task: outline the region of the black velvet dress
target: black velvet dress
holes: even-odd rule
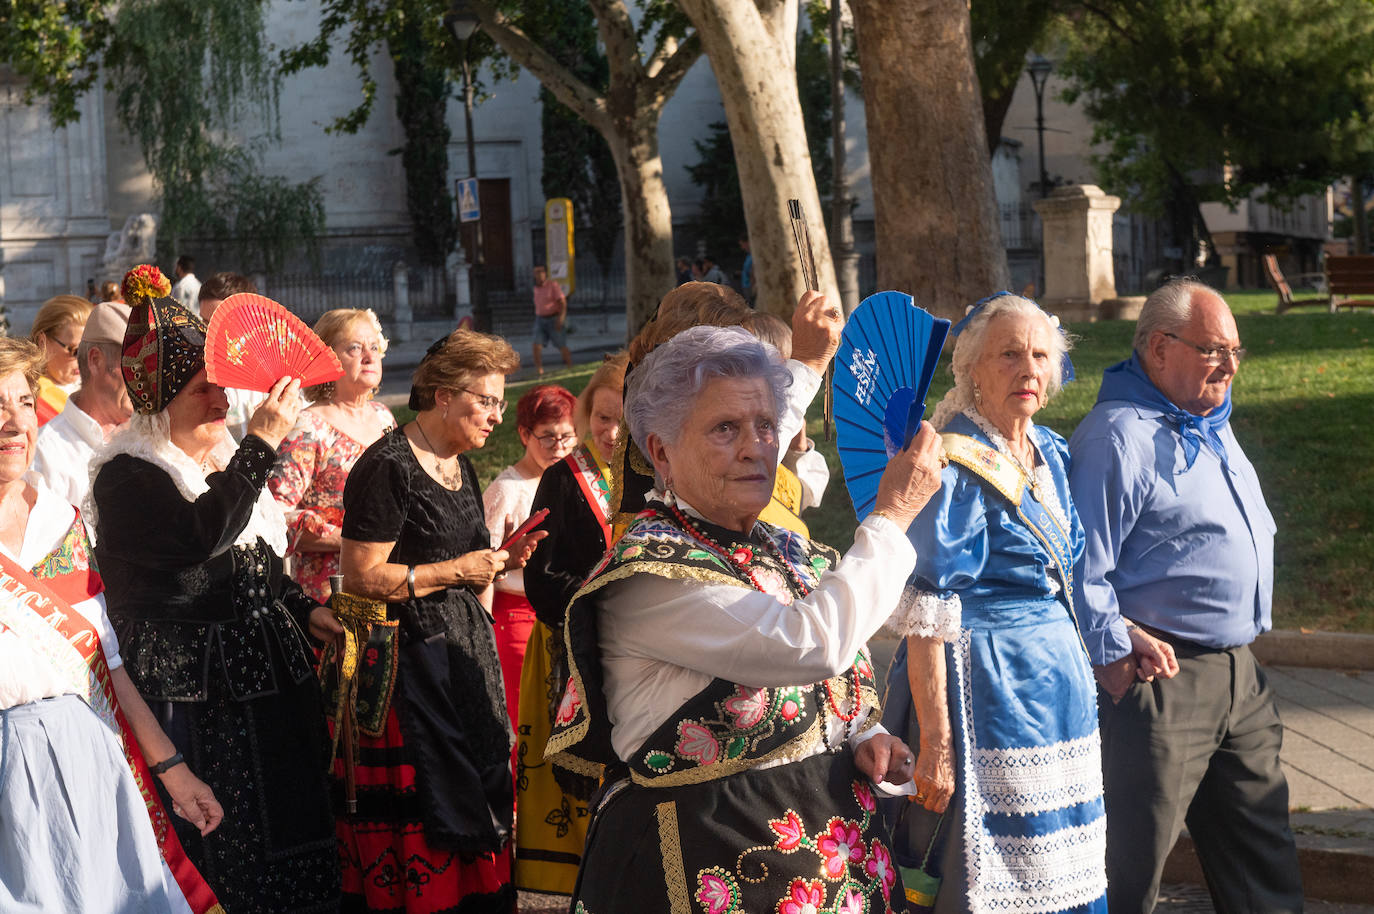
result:
[[[260,537],[251,545],[233,545],[247,525],[276,453],[258,438],[249,435],[225,470],[208,476],[209,490],[190,503],[164,468],[128,453],[115,456],[101,468],[92,488],[98,511],[96,555],[104,582],[109,615],[118,633],[125,669],[195,773],[211,787],[226,811],[221,825],[206,838],[180,817],[171,817],[181,843],[226,908],[235,914],[334,911],[339,899],[339,866],[326,776],[328,747],[319,688],[303,626],[316,604],[282,573],[282,562]]]
[[[510,765],[511,735],[491,618],[470,588],[450,588],[406,602],[389,604],[389,614],[400,623],[395,643],[395,685],[381,736],[362,736],[356,814],[340,817],[345,910],[507,912],[513,900],[509,846],[514,801]],[[461,456],[462,487],[454,492],[434,480],[419,464],[402,429],[396,429],[370,446],[350,472],[344,493],[343,538],[361,542],[395,542],[387,561],[406,565],[431,564],[490,547],[479,487],[470,461]],[[367,652],[386,650],[374,635]]]

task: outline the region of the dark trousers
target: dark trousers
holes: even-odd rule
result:
[[[1283,731],[1271,689],[1248,647],[1214,651],[1175,642],[1181,672],[1174,679],[1134,684],[1117,705],[1099,688],[1106,804],[1108,899],[1110,914],[1149,914],[1155,906],[1165,860],[1186,821],[1218,912],[1297,912],[1302,910],[1301,880],[1295,844],[1288,820],[1288,787],[1278,759]]]

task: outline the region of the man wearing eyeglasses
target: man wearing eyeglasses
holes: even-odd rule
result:
[[[1219,911],[1301,911],[1300,873],[1288,816],[1288,787],[1278,759],[1283,730],[1272,693],[1248,645],[1270,626],[1274,525],[1256,474],[1229,425],[1232,384],[1244,355],[1234,317],[1218,292],[1193,280],[1173,280],[1149,296],[1138,319],[1131,358],[1106,370],[1097,403],[1072,436],[1071,492],[1088,540],[1073,595],[1077,621],[1097,674],[1106,802],[1108,905],[1113,914],[1153,911],[1165,860],[1185,820]],[[1151,654],[1139,628],[1164,641],[1164,654]]]

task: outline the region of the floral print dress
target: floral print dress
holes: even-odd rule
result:
[[[327,604],[330,596],[329,577],[339,573],[339,557],[337,552],[302,551],[296,547],[302,535],[308,532],[318,536],[337,535],[342,527],[344,486],[351,469],[367,447],[332,425],[314,410],[306,409],[300,415],[296,425],[279,447],[277,461],[267,485],[286,513],[290,538],[291,576],[307,594],[320,603]],[[384,431],[396,426],[389,408],[379,402],[372,401]]]

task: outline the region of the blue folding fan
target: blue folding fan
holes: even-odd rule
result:
[[[874,508],[879,480],[891,456],[907,445],[918,429],[926,408],[925,400],[950,324],[917,307],[911,295],[887,290],[866,298],[847,320],[834,363],[835,418],[838,432],[838,449],[848,490],[860,522]]]

